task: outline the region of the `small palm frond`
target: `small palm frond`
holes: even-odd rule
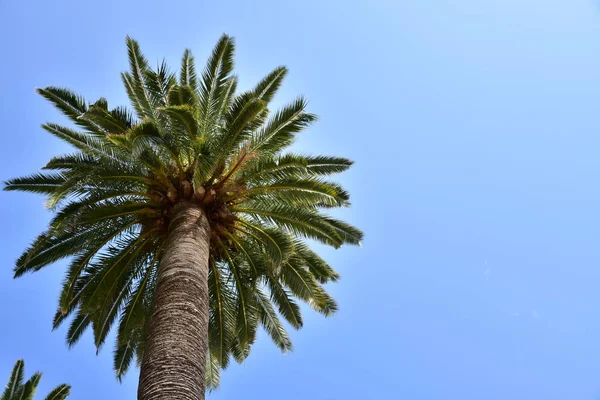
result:
[[[217,111],[222,110],[221,105],[227,101],[227,80],[231,78],[230,74],[233,70],[234,63],[233,58],[234,50],[235,46],[233,38],[223,34],[217,43],[208,61],[200,82],[199,94],[200,102],[200,122],[204,135],[209,135],[215,125],[215,121],[219,116]]]
[[[52,390],[45,399],[46,400],[63,400],[67,398],[70,394],[70,390],[71,388],[69,385],[63,384]]]
[[[24,360],[18,360],[13,368],[8,384],[0,397],[0,400],[33,400],[42,376],[42,374],[38,372],[34,373],[28,380],[24,382]],[[70,393],[70,386],[63,384],[54,389],[46,398],[46,400],[65,400]]]
[[[11,400],[15,395],[19,389],[23,385],[24,373],[24,360],[18,360],[15,364],[12,371],[7,385],[2,395],[1,400]]]
[[[68,89],[56,87],[49,87],[42,89],[36,89],[37,93],[44,97],[57,107],[62,113],[74,123],[92,132],[96,132],[97,126],[87,120],[79,118],[88,110],[87,103],[83,97],[77,95]]]
[[[197,88],[197,76],[195,68],[195,61],[193,56],[190,50],[186,49],[182,58],[182,62],[181,67],[179,84],[183,86],[188,86],[194,90],[198,89]]]
[[[220,383],[220,370],[222,366],[219,360],[213,354],[210,350],[207,355],[206,378],[206,389],[210,392],[218,388]]]
[[[281,85],[288,72],[287,68],[283,66],[279,66],[259,82],[256,86],[253,91],[253,95],[257,98],[263,101],[268,104],[272,99]]]
[[[229,360],[229,353],[235,330],[235,294],[224,278],[222,271],[211,258],[208,281],[210,309],[209,318],[209,343],[211,355],[223,368],[227,367]]]
[[[294,135],[307,127],[317,119],[315,115],[304,112],[308,103],[301,97],[277,112],[267,123],[264,127],[257,131],[255,135],[251,138],[249,146],[254,153],[259,151],[268,155],[277,153],[293,143]]]
[[[131,38],[127,36],[126,41],[128,52],[130,72],[122,73],[122,77],[127,93],[134,108],[141,119],[156,120],[156,115],[155,106],[146,81],[146,74],[149,69],[147,60],[140,51],[139,43]]]
[[[267,332],[271,337],[274,343],[285,353],[292,351],[293,347],[290,339],[285,329],[281,323],[268,297],[259,289],[255,290],[256,302],[259,307],[259,312],[262,324]]]
[[[33,400],[34,397],[37,390],[37,386],[38,386],[42,376],[40,372],[35,372],[31,377],[20,389],[18,399],[21,400]]]

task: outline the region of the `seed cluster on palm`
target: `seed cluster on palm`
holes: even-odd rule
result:
[[[249,91],[236,93],[237,78],[233,73],[234,41],[225,35],[220,38],[201,74],[196,73],[193,55],[186,49],[179,74],[172,73],[164,62],[152,70],[134,39],[126,38],[131,70],[121,76],[134,112],[124,107],[110,108],[104,97],[90,104],[67,89],[52,87],[37,90],[76,125],[72,127],[49,123],[42,128],[73,146],[76,152],[49,160],[42,173],[6,181],[6,189],[46,194],[48,207],[56,211],[48,227],[18,259],[14,275],[35,271],[66,257],[71,257],[54,322],[55,327],[69,319],[68,342],[72,346],[90,326],[98,349],[104,344],[111,328],[118,325],[113,367],[120,379],[136,357],[139,363],[143,357],[149,321],[153,310],[159,265],[169,245],[170,226],[178,207],[185,203],[201,209],[209,222],[208,290],[209,302],[207,386],[216,387],[220,369],[227,366],[231,357],[239,362],[247,357],[261,325],[283,352],[293,348],[280,317],[297,329],[303,325],[297,300],[306,301],[313,309],[328,316],[338,308],[322,285],[339,278],[337,273],[305,243],[308,238],[337,248],[343,244],[360,244],[362,233],[352,226],[329,215],[327,209],[349,206],[349,194],[326,176],[346,170],[353,163],[345,158],[298,154],[288,151],[297,134],[317,119],[306,111],[306,101],[301,97],[273,113],[268,107],[288,71],[279,66]]]

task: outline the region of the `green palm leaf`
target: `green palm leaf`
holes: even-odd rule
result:
[[[262,100],[266,103],[269,103],[275,95],[277,91],[281,85],[288,72],[287,68],[283,66],[278,67],[257,84],[253,91],[253,95],[257,98]]]
[[[219,268],[212,259],[210,263],[208,286],[209,284],[210,306],[211,310],[209,318],[209,343],[211,355],[224,369],[228,365],[229,359],[229,353],[235,329],[235,295],[229,286],[225,281]]]
[[[34,373],[26,382],[23,382],[24,378],[24,360],[18,360],[13,368],[8,384],[0,397],[0,400],[33,400],[37,390],[37,388],[41,380],[42,374],[38,372]],[[46,400],[63,400],[67,398],[70,393],[70,386],[64,384],[54,388],[46,398]]]
[[[19,400],[32,400],[36,392],[37,388],[42,376],[41,373],[35,373],[20,389],[18,397]]]
[[[2,395],[1,400],[11,400],[15,395],[19,389],[23,385],[24,373],[24,360],[18,360],[15,364],[12,371],[7,385]]]
[[[67,398],[70,394],[70,386],[65,384],[56,387],[53,391],[52,390],[48,396],[46,396],[45,400],[63,400]]]
[[[279,319],[268,297],[258,288],[255,292],[262,324],[267,332],[271,337],[274,343],[285,353],[292,351],[293,347],[290,339]]]
[[[195,67],[195,61],[193,56],[190,50],[186,49],[183,56],[182,61],[180,76],[180,84],[188,86],[193,89],[197,89],[197,77]]]

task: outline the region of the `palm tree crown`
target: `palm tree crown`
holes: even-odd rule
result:
[[[28,380],[24,382],[24,360],[18,360],[13,368],[11,375],[3,393],[0,397],[0,400],[33,400],[42,375],[41,373],[37,372]],[[62,384],[53,389],[46,397],[45,400],[64,400],[70,395],[70,385]]]
[[[314,156],[285,152],[297,134],[317,118],[306,111],[306,101],[300,97],[273,114],[268,106],[287,73],[286,67],[278,67],[249,91],[236,94],[237,79],[233,72],[234,40],[225,35],[220,38],[201,74],[197,75],[191,51],[185,50],[178,79],[163,62],[151,70],[136,41],[126,38],[131,71],[121,74],[134,113],[123,107],[109,108],[104,97],[90,104],[67,89],[52,87],[37,90],[76,125],[77,129],[52,123],[42,125],[45,130],[75,147],[75,153],[52,158],[44,168],[44,172],[6,182],[6,189],[46,194],[48,206],[56,212],[48,227],[17,260],[15,276],[38,270],[62,258],[72,257],[64,282],[54,323],[55,328],[72,315],[66,341],[72,346],[90,325],[98,348],[102,346],[112,326],[118,323],[118,336],[114,356],[114,368],[120,379],[134,358],[141,359],[148,320],[151,313],[158,265],[164,252],[169,224],[175,206],[182,202],[193,202],[203,209],[210,223],[209,290],[209,349],[206,374],[209,387],[217,386],[220,367],[225,369],[231,356],[239,362],[246,358],[260,325],[283,352],[293,348],[279,316],[297,329],[303,325],[297,299],[305,301],[315,310],[328,316],[338,308],[321,285],[338,279],[338,274],[304,242],[309,238],[337,248],[343,244],[360,244],[362,233],[352,226],[326,214],[323,210],[350,205],[348,192],[324,177],[348,169],[353,162],[340,157]]]

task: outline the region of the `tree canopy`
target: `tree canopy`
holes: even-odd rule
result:
[[[41,172],[7,181],[5,189],[38,193],[47,196],[47,206],[55,212],[47,230],[39,235],[16,262],[15,276],[33,272],[62,259],[70,258],[54,322],[55,329],[69,319],[67,342],[72,346],[89,327],[99,350],[114,325],[118,332],[114,353],[114,369],[120,379],[136,357],[139,362],[144,348],[145,331],[152,306],[158,266],[165,247],[168,228],[174,205],[182,201],[196,201],[206,211],[211,228],[209,272],[210,321],[209,328],[208,387],[217,386],[220,369],[227,367],[231,357],[241,363],[248,355],[260,325],[283,352],[293,349],[281,317],[295,330],[303,326],[298,300],[306,302],[316,311],[328,316],[337,310],[337,304],[322,285],[340,278],[337,272],[307,245],[307,238],[337,248],[344,244],[361,244],[362,232],[329,214],[328,209],[349,206],[349,194],[328,176],[347,170],[353,162],[341,157],[292,153],[289,149],[297,134],[317,119],[307,111],[307,101],[301,96],[273,113],[268,107],[287,74],[286,67],[277,67],[249,91],[236,93],[238,78],[233,72],[235,40],[223,34],[201,72],[197,73],[192,52],[185,50],[178,74],[170,70],[164,61],[152,69],[136,41],[126,38],[130,70],[120,75],[133,108],[110,107],[104,98],[91,102],[65,88],[49,87],[37,90],[73,123],[69,126],[46,122],[42,128],[75,148],[73,153],[52,158]]]

